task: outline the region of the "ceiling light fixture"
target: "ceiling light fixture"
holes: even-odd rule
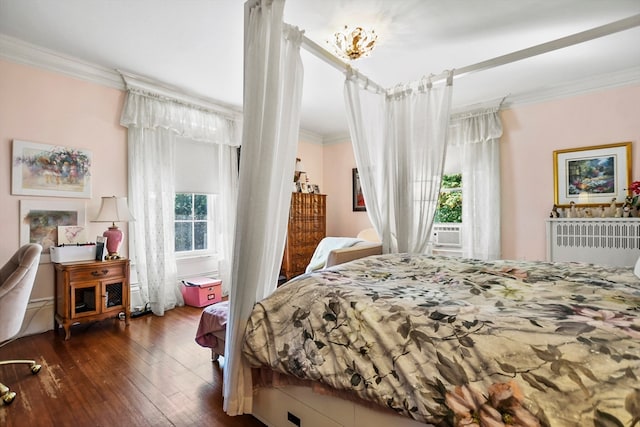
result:
[[[337,54],[346,59],[351,60],[355,60],[359,58],[369,56],[375,45],[378,36],[377,35],[374,30],[367,31],[361,27],[356,27],[350,31],[346,25],[343,31],[335,33],[335,41],[334,48]]]

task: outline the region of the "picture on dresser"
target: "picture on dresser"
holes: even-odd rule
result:
[[[556,206],[567,207],[571,204],[589,206],[605,204],[609,205],[615,198],[616,203],[623,203],[631,181],[631,141],[611,144],[559,150],[553,151],[554,183],[554,198]]]
[[[12,194],[17,195],[48,196],[58,197],[91,198],[91,152],[81,149],[58,146],[18,140],[13,140],[12,173]]]

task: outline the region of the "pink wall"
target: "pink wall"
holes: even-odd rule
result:
[[[0,60],[0,166],[0,234],[2,238],[0,245],[0,262],[4,262],[20,247],[20,235],[19,200],[37,200],[45,202],[49,200],[85,201],[88,236],[100,235],[106,228],[105,224],[88,222],[96,215],[100,205],[100,196],[127,196],[127,161],[126,128],[119,126],[119,118],[124,97],[124,92],[38,69]],[[76,199],[11,195],[11,160],[13,139],[89,150],[93,154],[92,177],[92,199]],[[32,299],[53,296],[53,264],[40,264]],[[120,252],[126,256],[127,252],[126,239]]]
[[[308,178],[310,184],[315,184],[319,185],[322,194],[326,194],[324,186],[324,167],[323,146],[320,142],[305,140],[303,136],[298,145],[297,158],[300,158]]]
[[[324,186],[328,195],[327,218],[327,235],[332,236],[338,236],[355,237],[360,230],[372,227],[367,212],[352,212],[352,168],[356,167],[355,158],[350,140],[347,140],[324,145],[325,171]]]
[[[502,250],[504,258],[534,260],[545,260],[545,220],[554,203],[553,172],[553,150],[599,145],[619,142],[632,141],[632,180],[640,180],[640,85],[618,88],[505,110],[501,114],[504,130],[501,153],[502,175]]]

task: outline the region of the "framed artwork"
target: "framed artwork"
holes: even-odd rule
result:
[[[628,192],[631,180],[631,141],[611,144],[553,151],[554,165],[554,193],[556,205],[566,207],[573,203],[586,206],[593,205],[609,204],[614,200],[618,203],[622,203]]]
[[[76,225],[63,225],[58,227],[57,235],[58,239],[57,244],[60,245],[69,245],[84,244],[88,242],[86,230],[84,226]]]
[[[40,243],[43,247],[43,251],[40,259],[40,263],[50,263],[50,247],[59,245],[58,234],[58,227],[63,226],[74,226],[85,227],[85,201],[52,201],[20,200],[20,244],[35,243]]]
[[[321,194],[320,193],[319,185],[315,184],[313,186],[313,193],[317,194]]]
[[[47,196],[60,197],[91,198],[91,165],[92,155],[89,151],[18,140],[13,140],[12,171],[12,194],[17,195]]]
[[[357,168],[352,168],[352,211],[366,211],[366,207],[361,185]]]

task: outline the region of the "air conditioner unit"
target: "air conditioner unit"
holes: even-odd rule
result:
[[[440,225],[434,224],[433,229],[433,236],[432,241],[434,245],[439,246],[461,247],[462,244],[461,239],[461,232],[460,225]]]

